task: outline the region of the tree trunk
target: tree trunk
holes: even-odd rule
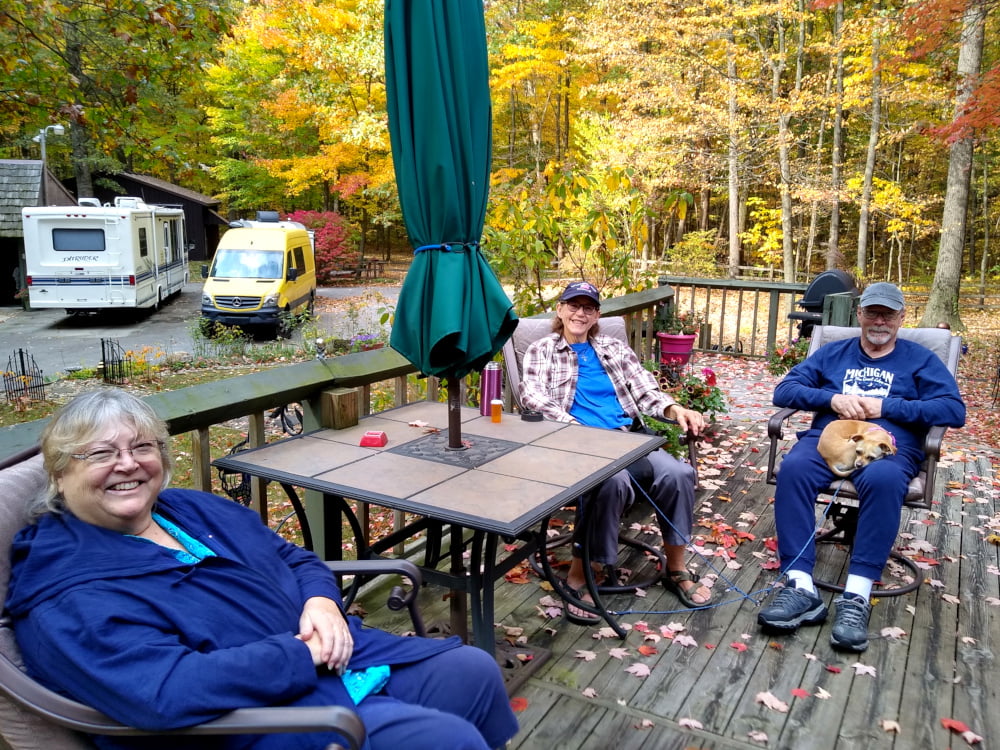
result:
[[[82,118],[76,118],[70,128],[70,138],[77,197],[94,197],[90,161],[90,137]],[[83,43],[76,25],[66,22],[63,26],[66,49],[65,53],[67,72],[78,80],[84,88],[88,79],[83,63],[82,51]],[[78,102],[74,112],[84,112],[84,106]]]
[[[728,178],[729,225],[729,235],[728,274],[730,278],[736,278],[740,261],[739,210],[738,140],[737,103],[737,74],[735,58],[735,40],[731,29],[727,34],[728,43],[727,64],[727,71],[729,82],[728,102],[729,108]]]
[[[920,326],[933,326],[946,321],[954,331],[962,328],[958,306],[962,264],[962,251],[965,232],[974,146],[974,133],[963,131],[962,135],[954,140],[949,149],[949,164],[942,220],[942,228],[936,267],[927,306],[920,322]],[[970,0],[964,15],[957,71],[958,77],[954,119],[961,119],[977,82],[982,59],[987,6],[984,0]]]
[[[836,99],[833,129],[831,186],[832,195],[829,239],[826,257],[826,269],[836,268],[842,256],[839,246],[839,225],[841,178],[843,146],[843,136],[842,129],[843,121],[844,77],[844,53],[842,47],[842,32],[844,12],[842,0],[836,4],[835,25],[835,42],[837,46],[836,61],[836,78],[835,83]]]
[[[863,277],[867,267],[867,255],[869,220],[873,178],[878,144],[881,115],[881,75],[880,66],[881,2],[876,2],[875,7],[875,24],[872,35],[872,43],[871,60],[872,64],[871,105],[871,120],[862,191],[859,221],[856,265]]]

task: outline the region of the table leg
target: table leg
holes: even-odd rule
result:
[[[495,596],[495,563],[497,554],[498,538],[497,534],[474,531],[470,560],[469,597],[471,602],[473,633],[473,644],[495,656],[495,641],[493,625]]]
[[[460,635],[464,642],[468,642],[468,618],[466,590],[452,589],[450,600],[450,622],[452,634]],[[466,570],[463,563],[463,528],[452,524],[450,531],[450,553],[451,561],[450,574],[456,577],[465,578]]]

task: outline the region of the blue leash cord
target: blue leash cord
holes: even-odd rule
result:
[[[691,539],[688,535],[685,539],[685,546],[693,548],[695,553],[711,571],[727,583],[729,589],[738,593],[738,597],[690,608],[658,611],[629,609],[625,610],[608,610],[610,614],[617,616],[628,615],[664,615],[711,609],[747,600],[759,607],[764,597],[776,589],[774,584],[753,592],[744,592],[722,572],[716,569],[705,555],[700,552],[697,547],[691,544]],[[684,536],[633,477],[631,482],[658,514],[680,536]],[[775,583],[785,577],[792,565],[801,557],[810,542],[806,542],[793,559],[780,571]],[[839,492],[839,487],[827,505],[817,525],[817,529],[821,528]]]

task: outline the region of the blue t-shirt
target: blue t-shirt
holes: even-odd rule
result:
[[[588,342],[570,345],[577,357],[578,367],[578,376],[574,401],[569,413],[575,420],[587,426],[615,429],[630,425],[632,420],[624,411],[618,400],[611,380],[601,364],[593,346]]]

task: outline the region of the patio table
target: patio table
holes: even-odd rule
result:
[[[448,421],[443,403],[420,402],[367,416],[352,428],[317,430],[215,460],[213,465],[279,482],[300,508],[294,487],[322,492],[325,552],[335,560],[341,553],[341,514],[348,520],[356,538],[359,559],[377,556],[418,532],[428,532],[423,572],[426,580],[463,593],[451,598],[453,632],[466,636],[466,592],[469,598],[474,644],[495,654],[493,623],[495,581],[544,545],[546,531],[541,522],[591,488],[664,443],[660,436],[604,430],[550,421],[526,421],[507,413],[498,424],[471,408],[461,408],[462,432],[466,450],[448,450],[447,430],[437,430],[434,425]],[[417,515],[419,520],[369,546],[364,531],[347,501],[351,499]],[[450,526],[450,570],[438,571],[442,527]],[[359,444],[366,432],[384,432],[388,439],[384,446],[363,447]],[[521,543],[498,562],[497,555],[500,539]],[[470,553],[467,569],[462,557],[467,543]]]

